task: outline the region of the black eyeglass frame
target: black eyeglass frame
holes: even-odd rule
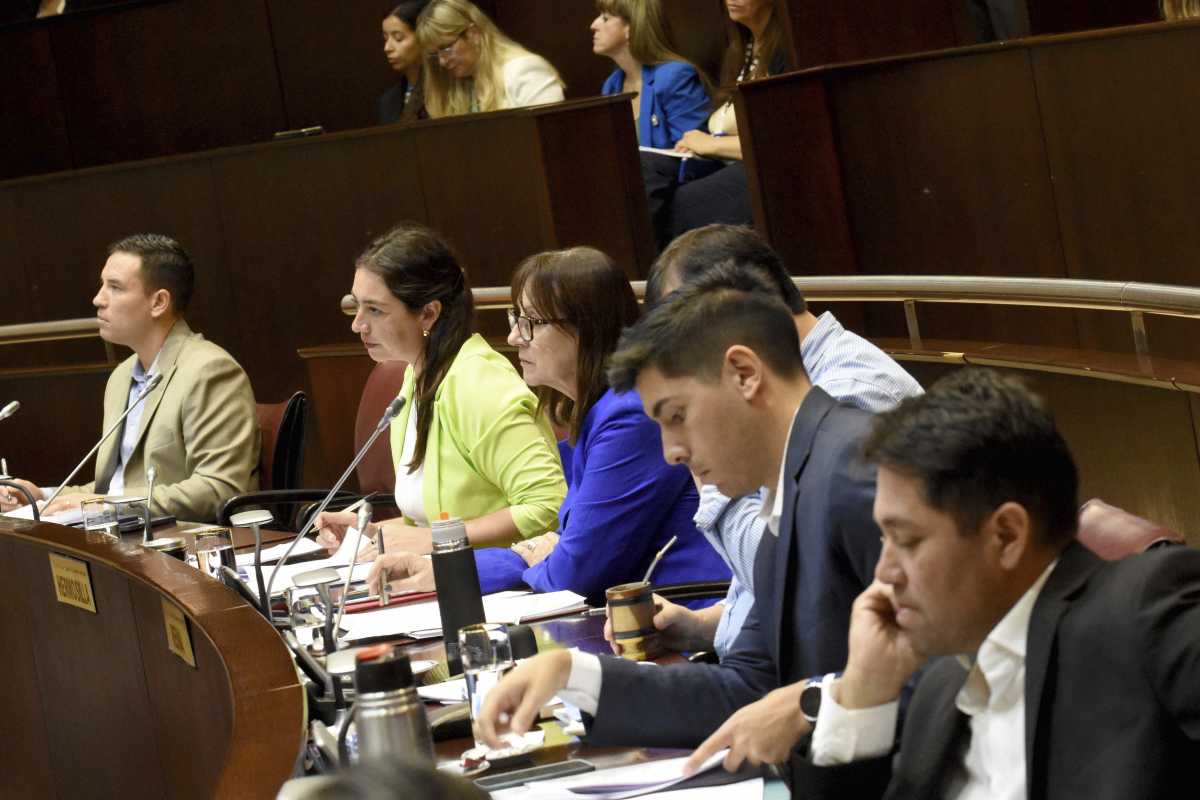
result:
[[[506,311],[510,330],[516,328],[518,335],[524,343],[532,343],[535,326],[555,324],[567,324],[567,320],[559,318],[543,319],[516,312],[516,309],[511,308]]]

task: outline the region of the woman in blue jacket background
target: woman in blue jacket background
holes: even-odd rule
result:
[[[710,88],[699,70],[667,45],[667,38],[659,0],[597,0],[599,14],[591,25],[594,52],[612,59],[618,67],[603,84],[602,95],[635,92],[633,107],[640,145],[671,150],[687,131],[705,128],[710,109]]]

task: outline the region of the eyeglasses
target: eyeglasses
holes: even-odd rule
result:
[[[510,330],[515,327],[521,340],[527,343],[532,342],[535,326],[539,326],[551,324],[562,324],[568,321],[564,319],[541,319],[522,314],[518,314],[515,309],[510,309],[506,312]]]
[[[464,29],[457,34],[451,42],[439,48],[438,47],[426,54],[430,61],[439,62],[444,58],[452,57],[454,49],[458,43],[466,34],[469,29]]]

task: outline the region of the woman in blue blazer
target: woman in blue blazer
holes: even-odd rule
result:
[[[730,570],[692,522],[698,503],[698,493],[687,467],[664,462],[659,426],[645,414],[637,392],[617,394],[607,387],[604,369],[623,328],[637,320],[638,304],[623,271],[604,253],[583,247],[534,255],[517,268],[512,285],[514,308],[508,342],[516,347],[524,379],[535,389],[540,406],[558,426],[567,429],[571,448],[567,496],[560,509],[558,531],[521,542],[508,549],[486,548],[474,553],[484,593],[527,586],[537,591],[569,590],[585,596],[592,604],[604,604],[606,588],[641,579],[657,552],[674,536],[678,539],[656,568],[653,584],[727,580]],[[423,558],[389,554],[378,558],[369,579],[373,587],[380,568],[387,567],[392,578],[409,576],[393,584],[397,590],[433,588],[430,564]]]
[[[603,95],[631,92],[639,95],[632,101],[640,145],[671,150],[688,130],[704,129],[710,109],[710,88],[698,69],[667,47],[659,0],[598,0],[597,7],[600,13],[591,25],[594,52],[611,58],[618,66],[601,87]]]

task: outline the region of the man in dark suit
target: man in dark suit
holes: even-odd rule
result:
[[[684,664],[651,670],[625,660],[564,651],[542,655],[517,669],[489,694],[479,721],[481,736],[494,743],[500,721],[510,715],[513,730],[526,730],[545,701],[557,692],[589,714],[589,742],[692,747],[711,735],[710,747],[733,745],[732,761],[786,762],[793,744],[808,727],[797,703],[805,679],[839,667],[845,661],[849,613],[854,599],[868,583],[880,548],[879,531],[870,517],[875,475],[858,457],[872,416],[836,402],[809,383],[801,360],[796,326],[788,309],[755,272],[720,266],[667,298],[625,334],[610,362],[609,383],[619,391],[637,387],[647,414],[660,423],[666,460],[688,465],[697,478],[734,497],[766,486],[772,488],[763,510],[771,515],[755,564],[755,609],[722,665]]]
[[[882,416],[865,452],[879,466],[875,516],[886,537],[874,584],[854,603],[848,661],[841,678],[826,677],[821,684],[810,758],[797,761],[795,792],[806,798],[842,797],[943,798],[1155,798],[1189,794],[1200,743],[1200,551],[1176,546],[1106,564],[1075,541],[1077,473],[1071,455],[1040,400],[1016,381],[987,370],[964,370],[938,382],[926,395]],[[897,759],[893,762],[897,696],[916,668],[937,655],[920,679],[907,712]]]

